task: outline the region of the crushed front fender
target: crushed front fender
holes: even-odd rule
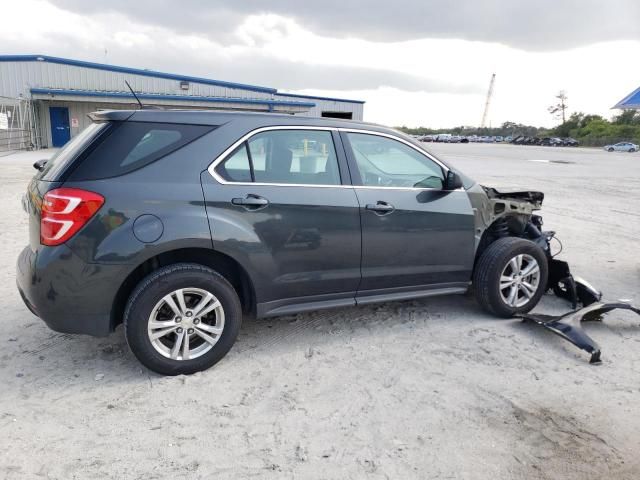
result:
[[[640,316],[640,308],[631,305],[627,303],[617,302],[610,303],[596,302],[577,310],[573,311],[557,316],[528,313],[518,315],[525,321],[529,321],[542,326],[563,338],[582,350],[590,354],[590,363],[596,364],[601,362],[601,350],[599,346],[582,328],[582,321],[601,321],[603,315],[615,309],[621,309],[633,311]]]

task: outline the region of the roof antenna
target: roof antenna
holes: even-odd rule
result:
[[[140,109],[144,109],[144,107],[140,100],[128,82],[128,81],[125,80],[125,83],[138,103],[140,107]]]

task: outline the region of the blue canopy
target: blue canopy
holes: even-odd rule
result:
[[[616,104],[613,108],[620,109],[640,109],[640,87],[634,91]]]

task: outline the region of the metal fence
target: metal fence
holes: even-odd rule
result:
[[[606,136],[589,135],[577,138],[582,146],[601,147],[608,145],[612,145],[622,141],[631,142],[636,144],[640,144],[640,137]]]
[[[40,148],[41,146],[37,117],[37,112],[33,104],[29,99],[0,97],[0,152],[7,152],[19,150],[30,150]]]

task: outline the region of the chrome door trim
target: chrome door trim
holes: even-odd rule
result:
[[[450,169],[428,153],[417,146],[398,136],[382,132],[371,130],[354,128],[334,127],[307,126],[301,125],[279,125],[277,126],[271,126],[261,127],[248,132],[226,149],[211,163],[207,169],[210,175],[219,183],[225,185],[252,186],[304,187],[315,188],[344,188],[367,189],[405,190],[414,191],[442,191],[442,189],[434,188],[402,187],[348,185],[342,184],[338,185],[310,184],[271,183],[261,182],[238,182],[228,181],[219,176],[215,170],[218,165],[241,144],[253,136],[266,131],[279,130],[312,130],[360,133],[374,135],[389,138],[400,142],[412,148],[436,163],[443,169],[446,175]],[[464,187],[456,190],[464,190]]]

